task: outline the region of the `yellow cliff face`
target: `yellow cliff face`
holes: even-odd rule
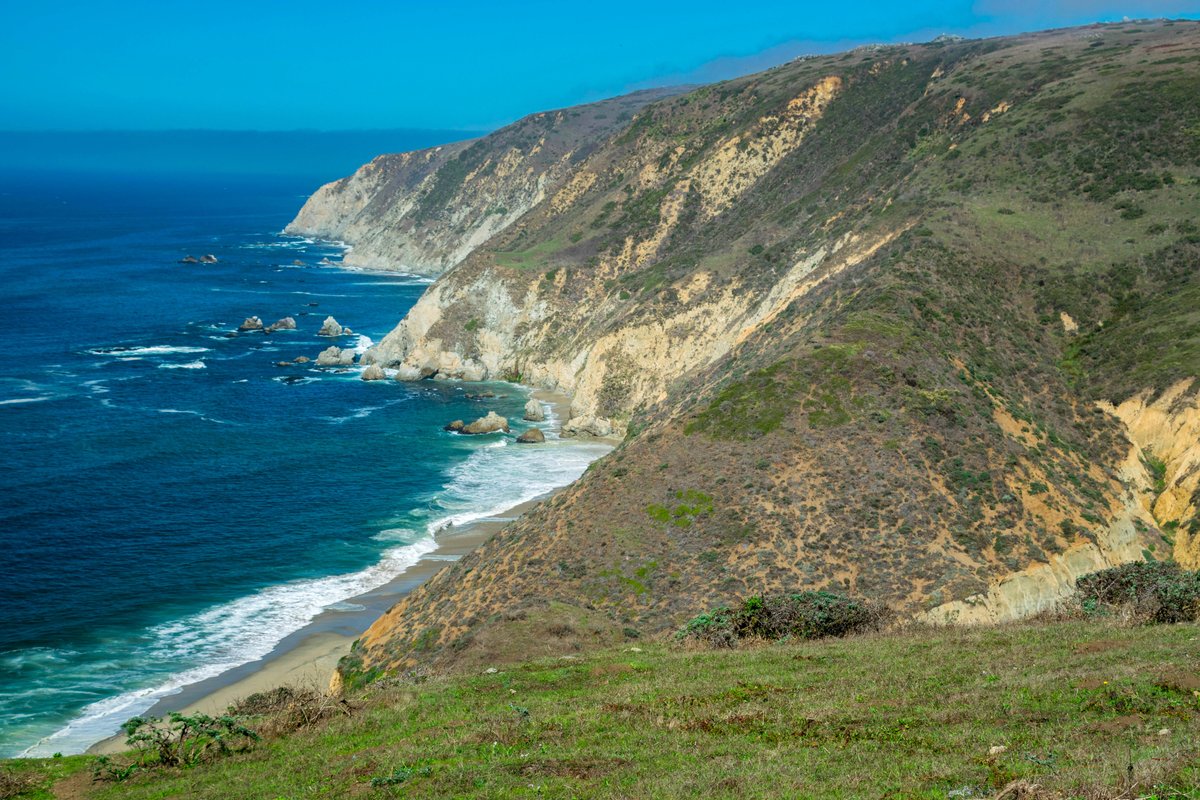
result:
[[[1196,498],[1200,489],[1200,390],[1194,377],[1178,382],[1156,398],[1147,390],[1115,406],[1107,402],[1101,406],[1119,418],[1126,426],[1128,436],[1138,453],[1161,464],[1161,473],[1158,477],[1147,476],[1143,479],[1140,500],[1142,507],[1151,514],[1160,526],[1176,525],[1174,557],[1186,569],[1200,569],[1200,535],[1189,531],[1192,522],[1197,519]]]
[[[782,114],[762,117],[751,131],[730,137],[717,146],[715,153],[698,166],[695,172],[695,181],[702,194],[705,215],[711,217],[729,208],[737,199],[799,146],[807,133],[818,123],[826,107],[840,92],[844,81],[838,76],[828,76],[790,101]]]

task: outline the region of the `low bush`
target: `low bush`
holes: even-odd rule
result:
[[[1176,562],[1130,562],[1129,563],[1082,576],[1077,581],[1072,603],[1084,615],[1106,614],[1121,611],[1129,613],[1134,620],[1145,623],[1171,623],[1197,620],[1200,616],[1200,572],[1183,570]]]
[[[166,721],[155,717],[134,717],[121,726],[127,735],[126,745],[137,749],[142,765],[155,764],[166,766],[190,766],[228,753],[235,749],[244,749],[261,738],[257,732],[245,726],[240,718],[229,715],[214,718],[205,714],[186,715],[179,712],[171,712]]]
[[[738,608],[720,607],[692,619],[677,634],[677,639],[700,641],[712,645],[733,647],[741,639],[779,640],[788,638],[811,639],[842,636],[881,629],[889,616],[884,606],[823,591],[805,591],[777,596],[753,596],[745,599]]]
[[[256,731],[264,736],[274,736],[292,732],[310,726],[330,717],[349,715],[353,709],[344,699],[332,696],[313,687],[282,686],[271,690],[250,695],[230,707],[230,714],[237,718],[252,720]]]
[[[29,792],[38,786],[40,782],[40,776],[36,774],[25,772],[20,773],[6,769],[0,769],[0,800],[8,800],[12,798],[16,798]]]

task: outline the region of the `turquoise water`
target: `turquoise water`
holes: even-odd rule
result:
[[[445,422],[496,411],[518,421],[528,396],[519,386],[493,385],[498,398],[481,402],[464,396],[480,389],[439,382],[362,382],[353,371],[275,365],[331,345],[362,348],[391,330],[428,284],[417,278],[315,266],[323,258],[338,259],[339,247],[278,234],[316,183],[300,179],[118,179],[67,175],[0,181],[0,262],[8,346],[0,365],[0,445],[5,455],[0,494],[0,756],[79,752],[177,688],[262,657],[278,642],[342,600],[384,584],[433,548],[435,531],[497,512],[575,479],[604,448],[553,438],[543,447],[515,447],[512,436],[464,437],[442,432]],[[291,314],[298,331],[228,336],[251,313],[268,322]],[[328,313],[356,331],[335,341],[315,335]],[[188,253],[217,255],[216,265],[177,264]]]

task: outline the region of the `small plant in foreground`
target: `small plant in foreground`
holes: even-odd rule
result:
[[[382,788],[401,784],[415,777],[428,777],[433,773],[430,767],[413,768],[409,767],[401,767],[396,769],[390,775],[372,777],[370,783],[373,788]]]
[[[677,640],[693,639],[721,646],[733,646],[741,639],[779,640],[784,638],[811,639],[843,636],[882,628],[888,617],[885,607],[823,591],[805,591],[777,596],[753,596],[746,598],[738,608],[721,607],[692,619],[677,634]]]
[[[92,775],[93,781],[123,782],[139,770],[139,764],[135,762],[127,764],[119,764],[115,762],[107,755],[100,755],[92,766]]]

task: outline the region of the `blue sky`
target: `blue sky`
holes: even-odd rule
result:
[[[74,2],[5,0],[0,16],[0,130],[188,129],[335,130],[402,128],[488,129],[533,111],[594,100],[643,86],[715,80],[759,69],[806,52],[830,52],[866,42],[920,41],[944,32],[984,36],[1128,17],[1175,16],[1200,17],[1200,0],[1059,0],[906,0],[902,2],[703,2],[472,2],[374,2],[295,0],[143,0]]]

